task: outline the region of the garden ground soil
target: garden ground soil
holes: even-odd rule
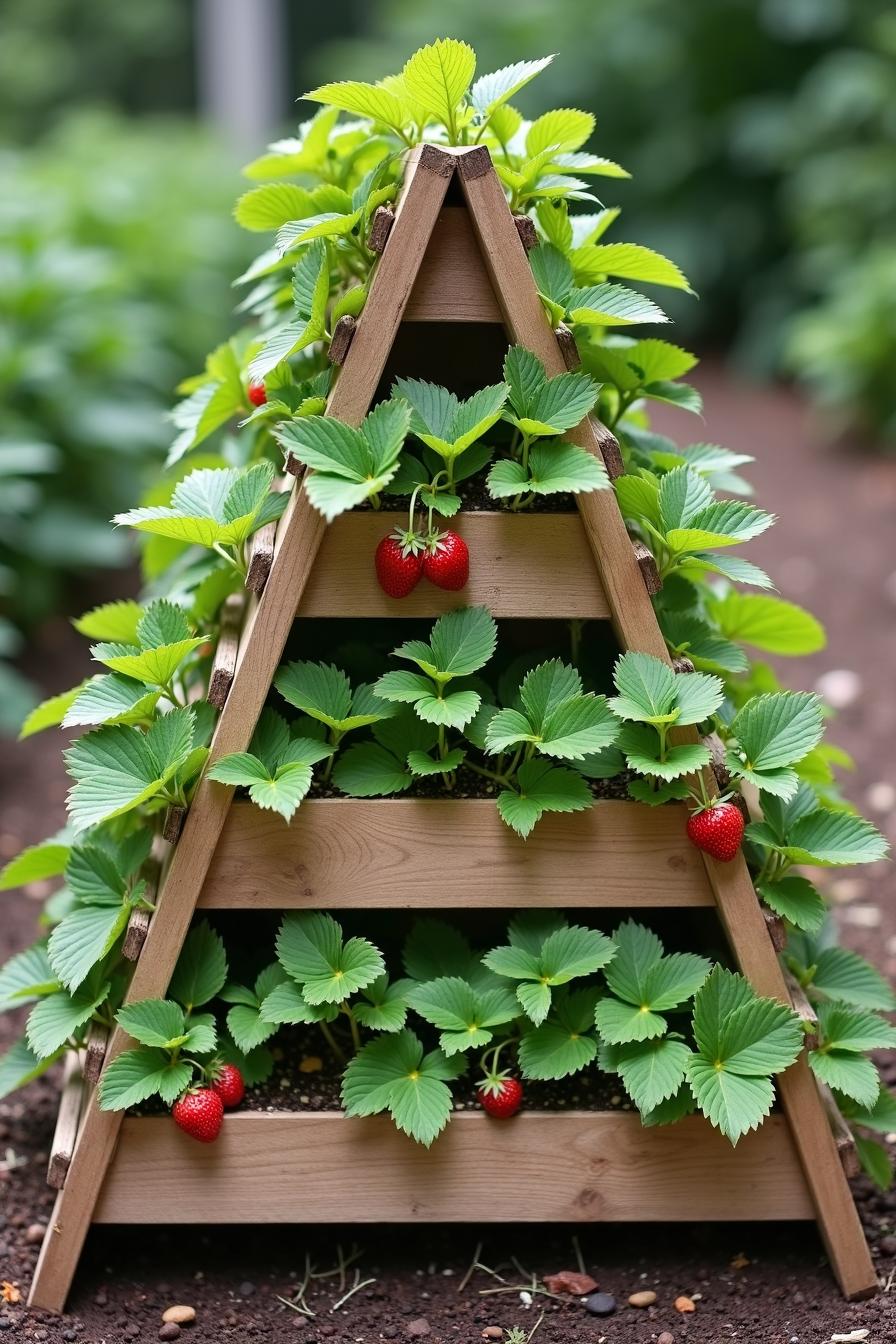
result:
[[[43,1180],[54,1118],[55,1089],[45,1080],[0,1105],[0,1279],[23,1300],[0,1306],[0,1338],[90,1344],[157,1339],[163,1309],[177,1303],[195,1307],[198,1319],[181,1334],[190,1340],[301,1340],[305,1344],[369,1344],[378,1340],[477,1341],[489,1327],[519,1327],[539,1344],[722,1344],[826,1344],[834,1333],[881,1344],[896,1340],[896,1199],[855,1185],[884,1290],[868,1303],[844,1304],[835,1289],[813,1228],[802,1225],[637,1226],[578,1229],[586,1269],[619,1304],[613,1316],[591,1317],[578,1301],[536,1297],[531,1306],[519,1297],[532,1277],[576,1267],[571,1229],[508,1227],[331,1230],[275,1229],[98,1229],[90,1234],[66,1317],[55,1318],[23,1308],[37,1253],[35,1224],[46,1223],[53,1203]],[[798,400],[786,391],[757,391],[710,367],[700,381],[709,408],[705,425],[670,410],[660,423],[678,435],[713,440],[758,456],[750,475],[760,501],[780,514],[780,525],[749,548],[750,557],[770,568],[785,595],[817,612],[829,626],[829,647],[785,670],[792,685],[812,688],[823,675],[826,689],[843,704],[830,736],[858,759],[846,791],[896,841],[896,710],[891,668],[896,664],[896,553],[892,543],[896,510],[896,461],[825,443]],[[53,831],[62,820],[65,787],[55,734],[8,751],[11,762],[0,784],[0,859]],[[827,880],[844,942],[869,956],[891,977],[896,970],[896,874],[890,864]],[[87,669],[80,646],[60,620],[40,633],[32,664],[49,692],[69,686]],[[333,1312],[341,1287],[336,1276],[315,1281],[305,1298],[316,1315],[306,1318],[285,1305],[304,1276],[306,1251],[319,1270],[331,1269],[356,1239],[360,1280],[373,1279]],[[25,945],[33,933],[43,891],[5,898],[0,957]],[[630,1293],[654,1290],[657,1304],[642,1311],[626,1305]],[[504,1280],[480,1270],[458,1291],[481,1239],[480,1260]],[[672,1304],[681,1294],[691,1297],[696,1310],[683,1315]],[[343,1292],[355,1283],[352,1264]]]

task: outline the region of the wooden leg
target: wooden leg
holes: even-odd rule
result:
[[[815,1080],[803,1052],[797,1062],[777,1079],[778,1089],[816,1211],[819,1229],[840,1288],[848,1300],[871,1296],[877,1291],[878,1282],[866,1240]],[[790,1003],[784,976],[771,942],[745,862],[741,858],[724,865],[706,856],[707,873],[716,896],[718,911],[730,945],[742,971],[759,994]]]

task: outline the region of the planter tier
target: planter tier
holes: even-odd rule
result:
[[[531,1111],[504,1123],[474,1112],[458,1112],[430,1150],[419,1148],[384,1117],[349,1119],[338,1113],[238,1113],[227,1116],[215,1145],[198,1145],[164,1117],[125,1118],[119,1149],[108,1174],[94,1216],[100,1223],[320,1223],[351,1222],[595,1222],[808,1219],[814,1214],[785,1117],[775,1114],[734,1148],[701,1117],[691,1117],[669,1128],[644,1128],[635,1113]]]
[[[578,513],[461,512],[449,523],[466,541],[473,557],[469,582],[460,592],[449,592],[423,581],[400,603],[388,597],[377,583],[371,559],[379,540],[398,527],[407,527],[408,512],[367,511],[340,515],[326,530],[316,565],[299,600],[297,614],[302,617],[433,617],[462,606],[483,605],[496,617],[608,619],[610,611],[602,583],[592,561],[585,528]]]
[[[305,801],[290,824],[247,803],[235,803],[230,809],[198,901],[199,907],[297,909],[448,907],[714,907],[715,900],[701,855],[686,838],[686,809],[679,803],[652,808],[633,802],[607,800],[580,814],[544,816],[525,845],[502,823],[493,800],[321,799]]]

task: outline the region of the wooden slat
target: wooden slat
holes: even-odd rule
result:
[[[209,679],[207,699],[217,709],[223,708],[235,673],[240,631],[245,605],[244,594],[234,593],[229,596],[222,605],[219,616],[219,634]]]
[[[550,376],[566,371],[566,365],[536,289],[527,256],[513,225],[502,189],[484,148],[478,147],[457,159],[461,184],[510,339],[524,345],[539,357]],[[668,662],[666,645],[649,602],[644,600],[644,588],[638,564],[613,491],[606,490],[579,495],[577,502],[613,617],[617,638],[622,648],[651,653]],[[603,428],[589,416],[565,437],[603,459],[600,445]]]
[[[820,1232],[842,1291],[849,1299],[872,1295],[877,1290],[877,1277],[815,1079],[804,1051],[795,1064],[777,1078],[777,1086],[816,1210]],[[790,1003],[782,969],[769,939],[766,924],[745,863],[720,863],[706,855],[704,859],[724,929],[739,966],[758,994]]]
[[[63,1070],[62,1083],[59,1109],[51,1147],[47,1178],[47,1184],[58,1191],[64,1185],[74,1149],[84,1089],[80,1058],[76,1052],[71,1051],[66,1054]]]
[[[649,1220],[809,1219],[813,1214],[785,1122],[777,1115],[733,1146],[698,1116],[669,1127],[644,1128],[636,1114],[531,1111],[500,1125],[473,1111],[458,1113],[428,1151],[397,1132],[388,1118],[346,1119],[339,1114],[228,1114],[215,1145],[196,1145],[166,1118],[129,1119],[95,1214],[98,1222],[332,1223],[345,1220],[347,1208],[353,1223],[412,1222],[623,1222]]]
[[[416,184],[412,199],[406,190],[392,226],[397,245],[385,251],[372,279],[367,311],[360,318],[348,355],[329,398],[327,413],[357,426],[371,404],[427,242],[454,168],[450,156],[428,145],[412,154],[405,180]],[[259,601],[250,606],[232,687],[211,741],[210,760],[246,749],[285,646],[299,600],[325,530],[324,520],[309,504],[303,490],[295,488],[280,523],[271,574]],[[233,788],[210,782],[206,774],[200,782],[184,826],[183,841],[174,852],[142,955],[135,968],[125,1002],[163,996],[190,924],[196,901],[233,796]],[[48,1234],[42,1245],[29,1298],[30,1305],[62,1311],[91,1220],[102,1177],[114,1152],[122,1120],[121,1112],[104,1112],[90,1104],[80,1129],[65,1188],[58,1194]],[[129,1042],[125,1031],[116,1027],[105,1058],[112,1060]]]
[[[473,231],[469,212],[464,206],[446,206],[441,211],[432,234],[431,241],[413,287],[404,316],[407,321],[434,322],[483,322],[501,324],[502,314]]]
[[[369,512],[343,514],[329,526],[322,542],[319,561],[312,572],[296,614],[317,617],[435,616],[458,607],[484,604],[495,617],[524,617],[606,619],[610,612],[578,513],[527,515],[462,511],[451,523],[471,549],[470,581],[460,592],[448,592],[422,580],[406,599],[390,599],[378,585],[374,569],[374,552],[380,539],[407,521],[407,513]]]
[[[459,906],[498,907],[711,907],[712,897],[700,855],[685,836],[685,809],[676,803],[653,810],[632,802],[607,801],[584,813],[545,816],[525,843],[502,823],[492,800],[376,800],[322,799],[305,801],[290,824],[249,804],[235,804],[226,822],[198,904],[207,908],[303,908]]]
[[[374,211],[368,236],[368,246],[371,251],[380,255],[384,249],[393,225],[395,217],[394,212],[390,206],[381,205]]]

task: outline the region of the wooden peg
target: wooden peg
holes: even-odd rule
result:
[[[137,908],[131,911],[122,945],[122,956],[126,959],[133,962],[137,961],[148,933],[151,917],[151,911],[141,908]]]
[[[162,831],[162,837],[168,844],[175,845],[179,839],[187,813],[187,809],[184,805],[169,804],[165,814]]]
[[[642,540],[632,539],[633,550],[648,594],[652,596],[658,594],[662,588],[662,580],[659,574],[653,554]]]
[[[66,1054],[63,1070],[60,1104],[52,1142],[46,1183],[52,1188],[58,1190],[63,1188],[74,1149],[83,1095],[84,1081],[77,1052],[71,1050]]]
[[[770,939],[776,952],[782,952],[786,943],[786,933],[783,921],[775,912],[762,904],[762,913]]]
[[[239,644],[239,637],[245,600],[241,593],[229,595],[221,607],[219,636],[210,674],[207,696],[208,702],[218,709],[223,708],[234,677]]]
[[[831,1130],[844,1173],[850,1179],[857,1177],[861,1170],[854,1137],[847,1122],[843,1116],[829,1087],[823,1083],[818,1083],[823,1105]]]
[[[374,211],[368,236],[368,248],[376,254],[382,254],[395,221],[395,212],[389,205],[381,205]]]
[[[625,466],[621,450],[618,441],[611,431],[592,417],[592,426],[604,463],[609,479],[614,480],[624,474]]]
[[[816,1012],[801,986],[795,977],[788,969],[784,968],[784,975],[793,1008],[807,1029],[804,1032],[804,1046],[806,1050],[812,1050],[818,1048],[819,1040],[817,1031],[818,1025],[818,1020]]]
[[[567,370],[573,372],[581,368],[581,361],[573,333],[565,325],[561,324],[555,329],[556,339]]]
[[[685,656],[679,656],[672,659],[672,665],[673,671],[677,674],[685,674],[695,672],[695,667],[691,659]]]
[[[304,471],[304,465],[289,451],[284,464],[285,471],[291,476],[297,479],[301,478]]]
[[[83,1069],[83,1076],[86,1083],[92,1086],[98,1082],[105,1058],[109,1035],[109,1028],[98,1022],[93,1022],[90,1027],[87,1038]]]
[[[534,223],[528,215],[522,214],[514,214],[513,220],[516,230],[524,249],[528,252],[537,246],[539,240]]]
[[[337,321],[328,351],[328,359],[330,363],[337,366],[342,365],[348,352],[356,327],[356,320],[354,316],[345,314]]]
[[[249,562],[245,585],[248,590],[259,595],[263,592],[273,563],[277,528],[277,522],[271,522],[254,533],[249,542]],[[287,492],[292,486],[291,476],[298,476],[303,469],[299,464],[299,470],[295,470],[293,466],[294,459],[289,453],[286,466],[289,476],[281,478],[274,484],[274,491]]]

